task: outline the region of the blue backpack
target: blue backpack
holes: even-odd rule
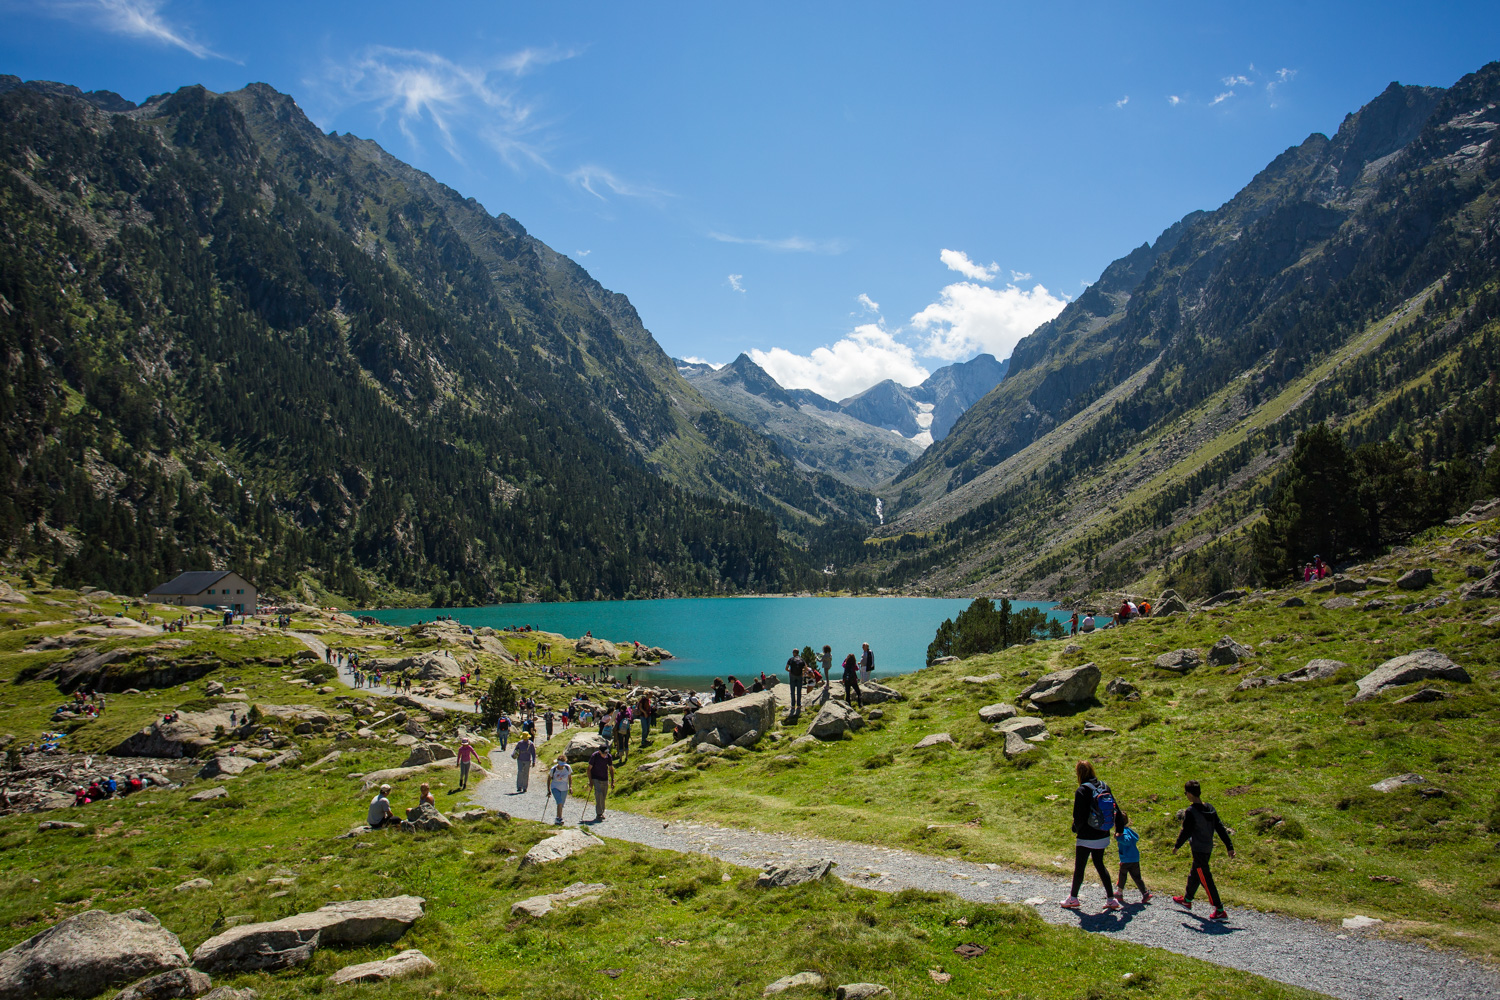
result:
[[[1088,820],[1090,826],[1097,830],[1110,831],[1114,825],[1116,806],[1112,793],[1106,784],[1097,780],[1088,783],[1093,791],[1093,802],[1090,808]]]

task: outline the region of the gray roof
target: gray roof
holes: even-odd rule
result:
[[[190,571],[181,574],[173,580],[151,590],[148,594],[161,595],[182,595],[189,596],[201,594],[209,587],[230,574],[229,572],[211,571]]]

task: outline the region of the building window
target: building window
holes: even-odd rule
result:
[[[238,589],[235,593],[242,595],[245,591],[242,589]]]
[[[214,595],[214,590],[211,588],[206,592],[210,595]]]

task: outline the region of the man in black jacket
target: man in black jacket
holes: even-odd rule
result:
[[[1227,920],[1228,916],[1223,907],[1210,867],[1210,860],[1216,834],[1222,839],[1231,859],[1235,857],[1235,851],[1228,831],[1214,808],[1201,799],[1201,788],[1198,780],[1189,780],[1183,787],[1191,805],[1183,812],[1182,828],[1173,851],[1174,856],[1185,842],[1190,842],[1192,865],[1184,896],[1173,896],[1173,901],[1191,910],[1193,898],[1200,884],[1204,887],[1214,908],[1210,916],[1210,920]]]

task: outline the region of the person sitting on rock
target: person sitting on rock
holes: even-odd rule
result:
[[[419,785],[419,795],[417,805],[407,810],[407,820],[414,820],[420,813],[422,805],[429,804],[436,808],[436,801],[428,783],[424,782]]]
[[[377,794],[370,802],[367,813],[367,824],[372,829],[378,829],[384,826],[399,824],[399,820],[391,806],[389,799],[391,788],[390,784],[382,784]]]
[[[729,675],[728,679],[731,692],[733,697],[737,698],[742,696],[746,693],[746,689],[743,683],[734,675]]]

